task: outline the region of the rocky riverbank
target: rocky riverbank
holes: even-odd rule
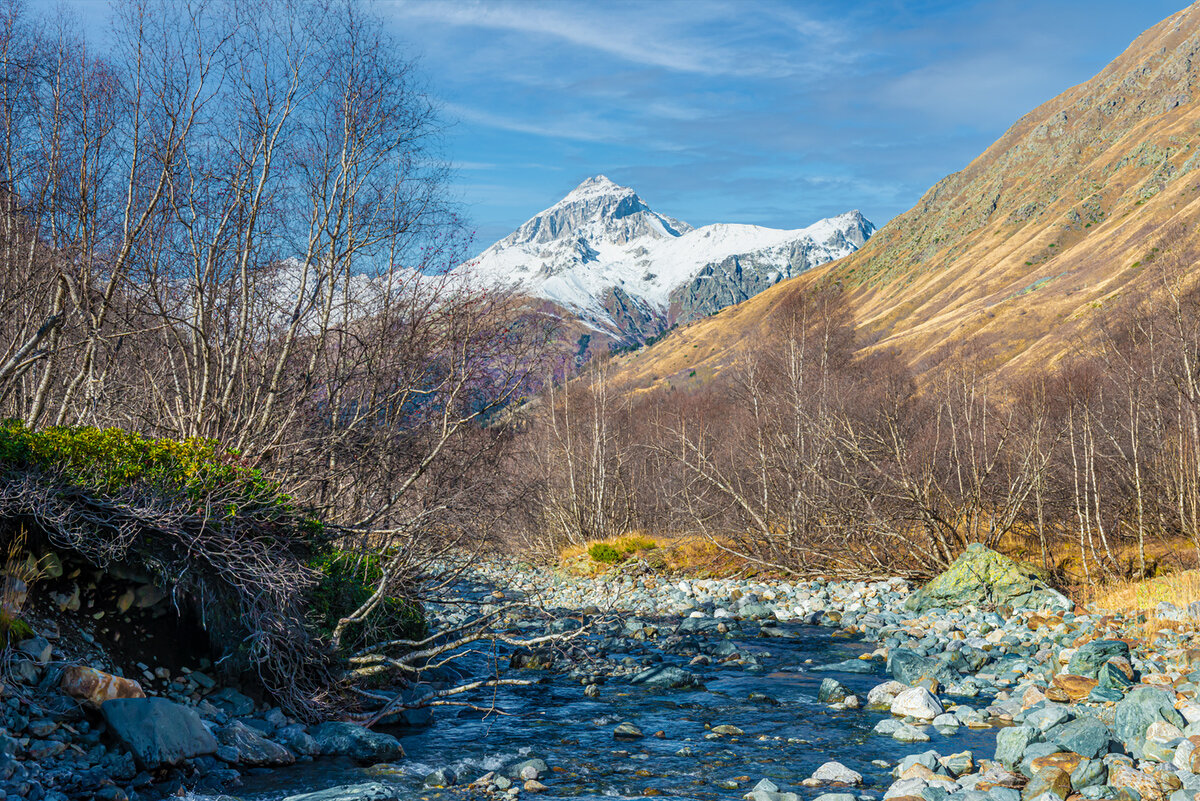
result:
[[[337,721],[310,727],[209,678],[202,665],[174,672],[146,667],[139,683],[72,662],[49,638],[27,638],[10,661],[8,674],[24,691],[6,694],[0,720],[0,786],[5,794],[30,798],[152,798],[187,789],[204,794],[260,786],[265,771],[285,784],[272,797],[304,796],[286,789],[296,765],[312,763],[306,782],[322,787],[309,801],[404,797],[415,787],[451,795],[467,791],[512,798],[522,794],[573,795],[607,769],[630,782],[645,774],[643,794],[786,801],[795,798],[1011,799],[1098,798],[1191,799],[1200,788],[1200,657],[1190,610],[1159,609],[1173,623],[1149,626],[1144,618],[1071,612],[1069,601],[989,552],[975,550],[952,572],[917,593],[902,580],[851,582],[744,580],[672,580],[651,574],[580,578],[498,564],[480,566],[465,590],[479,601],[469,612],[454,604],[433,610],[438,626],[454,627],[470,616],[519,601],[530,611],[509,618],[506,634],[524,638],[588,627],[570,651],[553,642],[531,649],[496,647],[507,676],[532,678],[553,707],[585,703],[587,726],[605,730],[612,753],[640,768],[590,765],[568,737],[552,750],[543,734],[520,747],[517,727],[500,755],[437,765],[428,739],[477,725],[459,709],[439,708],[431,734],[373,731]],[[768,687],[803,690],[794,703],[820,703],[841,734],[792,736]],[[327,776],[372,778],[331,787],[319,777],[327,763]],[[774,728],[752,729],[768,708],[779,718]],[[694,712],[715,699],[727,704],[709,716]],[[824,626],[823,645],[804,633],[811,624]],[[512,694],[505,701],[530,705],[547,699]],[[495,700],[482,692],[465,700],[480,706]],[[813,759],[805,748],[820,750],[820,763],[798,770]],[[416,713],[407,723],[428,724],[428,714]],[[677,789],[686,776],[693,789]]]

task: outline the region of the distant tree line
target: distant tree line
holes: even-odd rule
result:
[[[796,293],[769,321],[770,339],[748,344],[737,361],[701,388],[636,390],[615,386],[612,367],[597,360],[583,379],[554,389],[531,417],[530,457],[542,477],[529,525],[532,546],[558,547],[640,531],[699,535],[761,566],[790,572],[858,575],[885,572],[929,574],[951,562],[967,544],[977,542],[1022,554],[1072,582],[1151,574],[1163,564],[1200,565],[1200,296],[1188,274],[1195,254],[1181,250],[1185,237],[1167,230],[1140,297],[1116,298],[1109,308],[1095,310],[1097,335],[1054,363],[998,375],[988,354],[949,347],[916,372],[895,352],[866,348],[837,287],[820,287]]]

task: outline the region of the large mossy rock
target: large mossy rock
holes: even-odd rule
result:
[[[947,609],[968,605],[1005,605],[1013,608],[1070,610],[1073,606],[1071,601],[1050,587],[1032,566],[1023,564],[978,544],[972,544],[952,564],[948,569],[906,600],[905,607],[911,611],[926,611],[937,608]]]

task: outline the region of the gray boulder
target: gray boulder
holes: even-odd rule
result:
[[[1138,686],[1116,705],[1113,730],[1124,744],[1139,755],[1143,746],[1146,732],[1151,724],[1160,720],[1181,728],[1187,725],[1181,714],[1175,709],[1173,693],[1152,686]]]
[[[1029,746],[1041,739],[1041,734],[1034,729],[1020,726],[999,729],[996,738],[996,744],[995,759],[1010,770],[1014,770],[1022,761]]]
[[[369,765],[393,761],[404,756],[404,751],[399,741],[389,735],[372,731],[356,724],[341,722],[326,722],[313,727],[309,733],[319,746],[323,755],[333,755],[346,756],[360,764]]]
[[[223,711],[231,717],[245,717],[253,714],[255,707],[255,702],[247,696],[231,688],[223,688],[208,695],[205,699]]]
[[[850,691],[846,687],[836,680],[832,678],[825,678],[820,685],[818,692],[818,701],[824,703],[835,703],[843,701],[850,695]]]
[[[1065,750],[1076,753],[1087,759],[1096,759],[1108,753],[1112,734],[1105,724],[1095,718],[1083,717],[1046,731],[1045,737]]]
[[[237,763],[257,767],[290,765],[296,761],[295,755],[285,747],[265,738],[257,731],[239,721],[235,721],[218,731],[217,740],[222,745],[234,748],[237,752]]]
[[[143,767],[150,769],[166,766],[176,766],[196,756],[215,754],[219,745],[194,710],[162,698],[131,698],[107,700],[100,708],[110,731]]]
[[[1016,561],[976,543],[971,545],[952,563],[950,567],[905,601],[905,608],[914,611],[926,611],[936,608],[950,609],[967,605],[1006,605],[1014,608],[1070,610],[1073,606],[1072,602],[1049,586],[1031,566]]]
[[[319,791],[285,797],[283,801],[394,801],[401,797],[400,787],[376,782],[354,785],[341,785]]]
[[[961,675],[942,660],[923,656],[909,649],[897,648],[891,651],[888,658],[887,669],[896,680],[906,685],[913,686],[923,678],[933,678],[942,684],[951,684],[961,679]]]
[[[1122,657],[1126,659],[1130,658],[1130,651],[1127,644],[1118,640],[1095,640],[1079,647],[1072,656],[1067,667],[1067,673],[1096,679],[1101,666],[1113,657]]]
[[[630,680],[632,684],[661,689],[681,689],[694,687],[700,684],[699,678],[694,674],[682,668],[671,666],[654,666],[641,671],[633,675]]]

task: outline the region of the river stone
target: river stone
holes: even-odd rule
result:
[[[1024,724],[1034,727],[1043,732],[1048,731],[1067,722],[1072,719],[1072,714],[1068,707],[1052,702],[1045,702],[1039,706],[1031,708],[1024,713]]]
[[[891,736],[905,724],[894,718],[885,718],[877,723],[873,729],[874,733],[886,736]]]
[[[1017,770],[1028,778],[1032,778],[1036,770],[1036,764],[1043,763],[1050,757],[1054,757],[1059,753],[1060,747],[1053,743],[1037,742],[1027,746],[1022,760],[1018,766]]]
[[[396,785],[390,785],[376,782],[351,785],[342,785],[314,792],[285,797],[282,801],[396,801],[401,798],[401,788]]]
[[[394,761],[405,755],[400,742],[390,735],[372,731],[352,723],[331,721],[320,724],[312,728],[309,733],[319,746],[322,754],[346,756],[358,763],[367,765]]]
[[[296,761],[295,755],[286,748],[265,738],[258,732],[240,721],[234,721],[218,731],[216,738],[220,744],[234,748],[237,753],[237,763],[255,767],[291,765]]]
[[[895,739],[901,742],[928,742],[931,738],[920,730],[910,725],[903,723],[890,735]]]
[[[1108,776],[1108,768],[1101,759],[1081,759],[1070,775],[1073,789],[1078,791],[1088,787],[1095,787],[1105,784]]]
[[[321,752],[321,747],[308,733],[302,725],[294,724],[280,729],[273,736],[293,753],[305,756],[318,756]]]
[[[777,793],[779,790],[779,786],[770,780],[765,778],[764,778],[755,785],[751,792]]]
[[[751,620],[759,620],[773,617],[773,613],[770,607],[760,603],[752,603],[742,607],[738,611],[738,616],[744,619]]]
[[[820,766],[812,775],[811,779],[821,784],[842,784],[852,786],[860,786],[863,781],[862,775],[835,761],[829,761]]]
[[[1137,770],[1130,766],[1122,763],[1114,763],[1109,770],[1108,785],[1117,790],[1128,789],[1135,791],[1138,797],[1146,801],[1160,801],[1166,797],[1156,779],[1148,773]]]
[[[60,681],[60,689],[69,696],[86,701],[97,708],[114,699],[123,699],[144,698],[145,694],[139,683],[133,680],[120,677],[86,666],[71,666],[63,671]]]
[[[825,678],[822,682],[819,688],[817,697],[819,702],[824,703],[835,703],[843,701],[851,694],[847,688],[835,679],[831,678]]]
[[[642,730],[634,724],[630,722],[623,722],[614,729],[613,735],[616,740],[635,740],[644,737]]]
[[[549,768],[546,762],[539,758],[534,758],[521,761],[509,767],[506,771],[509,778],[526,780],[529,779],[539,779],[549,774]]]
[[[818,666],[811,668],[812,672],[840,672],[860,674],[870,674],[875,672],[875,666],[871,661],[855,658],[836,663]]]
[[[253,714],[256,705],[252,699],[232,688],[226,687],[208,695],[205,699],[232,717],[245,717]]]
[[[453,770],[446,768],[439,768],[426,775],[423,781],[423,786],[431,788],[442,788],[454,786],[457,782],[457,777]]]
[[[160,698],[119,698],[107,701],[100,708],[110,731],[144,768],[153,769],[164,766],[176,766],[190,758],[216,753],[219,744],[203,723],[194,709]]]
[[[909,649],[897,648],[889,653],[887,669],[896,680],[908,686],[915,686],[924,679],[932,678],[943,684],[949,684],[958,681],[961,677],[955,670],[941,660],[925,657]]]
[[[1067,666],[1067,673],[1097,679],[1100,667],[1113,657],[1129,658],[1130,652],[1128,645],[1120,640],[1094,640],[1079,647],[1071,657]]]
[[[1133,686],[1133,680],[1127,673],[1123,667],[1118,666],[1117,662],[1110,660],[1099,667],[1097,675],[1099,684],[1099,689],[1116,692],[1118,696],[1117,701],[1129,689]]]
[[[1161,720],[1181,728],[1187,724],[1174,706],[1174,693],[1166,690],[1149,686],[1138,686],[1116,705],[1114,721],[1114,732],[1126,745],[1140,750],[1143,745],[1146,732],[1152,723]]]
[[[1098,758],[1109,752],[1112,733],[1106,725],[1095,718],[1083,717],[1048,730],[1045,735],[1047,739],[1057,744],[1065,750],[1076,753],[1087,759]]]
[[[870,690],[867,697],[868,706],[885,707],[889,707],[896,696],[910,687],[898,681],[891,680],[878,685]]]
[[[1010,770],[1015,770],[1023,759],[1028,746],[1041,738],[1041,734],[1034,729],[1023,726],[1014,726],[1000,729],[997,733],[996,742],[995,759]]]
[[[1033,567],[1016,561],[976,543],[971,545],[942,573],[920,590],[909,596],[904,605],[910,611],[926,611],[937,608],[951,609],[967,605],[1003,605],[1015,608],[1071,610],[1073,604],[1047,584]]]
[[[1034,775],[1022,792],[1022,799],[1039,799],[1044,795],[1048,793],[1060,799],[1064,799],[1070,794],[1072,787],[1069,773],[1058,767],[1046,767]]]
[[[932,720],[945,711],[942,705],[925,687],[913,687],[897,695],[890,706],[890,712],[894,715],[911,717],[924,720]]]
[[[1171,763],[1180,770],[1195,774],[1200,772],[1200,736],[1193,735],[1181,741],[1177,747]]]
[[[700,682],[696,675],[682,668],[674,666],[654,666],[641,671],[633,675],[630,680],[632,684],[661,689],[682,689],[697,686]]]

